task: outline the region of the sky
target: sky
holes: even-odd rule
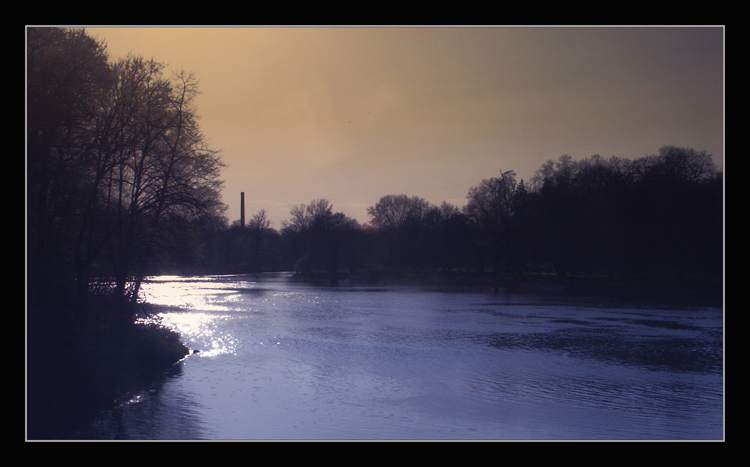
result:
[[[84,27],[91,36],[105,43],[111,60],[123,59],[130,53],[165,63],[168,70],[193,72],[200,81],[200,94],[196,101],[199,125],[211,148],[220,152],[223,164],[224,197],[229,223],[240,219],[240,193],[244,191],[246,220],[264,208],[275,229],[280,229],[292,206],[325,197],[336,211],[367,224],[367,208],[389,193],[421,197],[437,205],[446,201],[461,208],[471,187],[506,170],[515,170],[518,179],[529,180],[544,163],[566,154],[577,160],[595,155],[633,159],[657,153],[662,146],[674,145],[712,153],[718,166],[724,168],[724,27],[710,27],[425,27]]]

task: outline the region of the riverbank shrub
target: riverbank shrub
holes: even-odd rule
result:
[[[119,306],[139,307],[135,304],[116,304],[111,300],[100,297],[87,304],[72,301],[54,304],[32,304],[27,311],[27,439],[75,439],[98,412],[113,407],[116,401],[150,386],[162,374],[190,352],[180,341],[179,336],[174,332],[156,325],[146,325],[123,321],[113,309]]]

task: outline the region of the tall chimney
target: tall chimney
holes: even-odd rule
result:
[[[241,192],[241,214],[240,223],[241,227],[245,228],[245,213],[244,196],[244,192]]]

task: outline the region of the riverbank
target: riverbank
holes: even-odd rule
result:
[[[702,278],[694,278],[679,282],[640,281],[629,283],[611,277],[592,275],[582,275],[566,278],[560,278],[553,274],[525,274],[512,277],[472,271],[435,271],[418,273],[385,271],[366,271],[353,274],[340,272],[334,281],[326,272],[295,273],[294,280],[320,284],[423,287],[444,291],[456,291],[501,292],[523,294],[529,294],[598,300],[614,300],[639,304],[655,304],[722,307],[723,303],[723,282],[716,280],[706,280]]]
[[[109,300],[97,299],[87,306],[72,302],[52,304],[35,304],[27,307],[26,390],[27,440],[75,439],[86,426],[100,411],[111,407],[119,400],[125,399],[150,385],[190,352],[181,342],[177,334],[154,325],[126,324],[114,319]]]

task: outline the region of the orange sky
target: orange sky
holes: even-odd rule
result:
[[[168,69],[193,71],[199,79],[201,92],[197,102],[201,130],[226,163],[224,196],[230,222],[239,218],[240,192],[245,191],[246,218],[265,208],[277,230],[288,216],[291,205],[327,197],[335,210],[367,223],[366,209],[387,194],[417,195],[437,204],[445,200],[462,207],[469,188],[508,169],[527,179],[546,161],[567,153],[575,159],[593,156],[635,158],[655,153],[665,144],[709,151],[723,167],[723,28],[608,28],[402,27],[270,28],[266,27],[162,28],[85,27],[91,36],[106,42],[111,59],[122,58],[129,52],[169,64]]]

